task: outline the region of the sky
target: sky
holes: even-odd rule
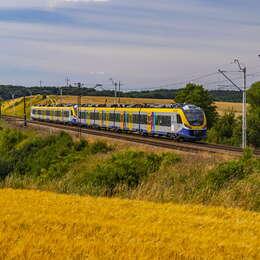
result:
[[[227,83],[220,74],[216,73],[218,69],[224,69],[230,71],[229,76],[240,84],[241,73],[237,73],[237,66],[231,62],[237,57],[248,69],[248,84],[260,79],[260,60],[257,56],[260,52],[260,21],[259,16],[260,4],[259,0],[185,0],[52,0],[0,0],[0,46],[1,52],[0,75],[0,84],[12,84],[30,86],[39,85],[40,80],[46,85],[65,85],[65,78],[69,78],[72,82],[83,82],[87,86],[93,86],[97,84],[103,84],[104,88],[112,88],[110,78],[122,81],[124,90],[141,89],[150,89],[162,87],[177,88],[190,81],[202,84],[209,88],[224,87]]]

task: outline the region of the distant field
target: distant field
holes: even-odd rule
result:
[[[2,189],[0,193],[0,259],[7,259],[93,259],[184,259],[189,258],[226,259],[259,259],[260,255],[259,241],[260,237],[260,214],[237,210],[210,207],[194,206],[189,205],[185,206],[170,204],[159,204],[147,202],[62,195],[53,193],[33,191]]]
[[[132,98],[120,98],[120,102],[124,104],[145,104],[143,103],[152,104],[169,104],[174,103],[174,100],[170,99],[154,99]],[[240,115],[242,110],[242,104],[238,103],[226,102],[216,102],[215,105],[217,106],[217,110],[221,115],[225,113],[226,112],[233,111],[238,115]],[[89,103],[106,104],[104,103],[113,104],[116,100],[112,97],[101,97],[85,96],[83,97],[82,98],[82,103]],[[76,103],[78,102],[77,96],[63,96],[61,100],[60,98],[61,97],[55,96],[51,97],[59,103],[61,101],[65,104]]]
[[[27,107],[28,105],[27,112],[29,116],[29,108],[30,104],[49,104],[60,103],[60,101],[65,104],[74,104],[78,102],[77,96],[63,96],[62,99],[58,96],[48,96],[47,99],[43,99],[40,95],[32,98],[27,97]],[[154,99],[132,98],[120,98],[120,102],[124,104],[145,104],[143,103],[152,104],[170,104],[174,102],[174,100],[168,99]],[[23,112],[23,103],[21,98],[5,102],[3,108],[3,112],[9,115],[12,114],[21,115]],[[230,111],[234,111],[237,115],[241,115],[242,107],[241,103],[221,102],[216,102],[217,110],[222,116],[226,112]],[[87,96],[83,96],[81,100],[82,103],[87,103],[106,104],[104,103],[113,104],[116,100],[112,97],[101,97]]]

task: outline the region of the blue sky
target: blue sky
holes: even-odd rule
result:
[[[109,78],[120,79],[124,84],[125,89],[155,88],[164,85],[171,87],[181,87],[181,83],[206,74],[210,74],[220,68],[235,70],[236,66],[229,63],[235,58],[239,57],[248,67],[250,75],[249,83],[260,78],[260,60],[257,56],[260,52],[260,21],[259,16],[260,2],[255,0],[246,1],[236,0],[185,0],[162,0],[158,1],[150,0],[0,0],[0,46],[1,50],[0,83],[8,84],[37,85],[40,79],[47,85],[64,84],[65,77],[69,77],[72,82],[82,81],[89,85],[97,83],[103,83],[105,87],[110,88]],[[210,88],[216,88],[216,85],[225,83],[220,75],[214,75],[196,80]],[[230,75],[235,78],[240,77],[238,73],[234,72]]]

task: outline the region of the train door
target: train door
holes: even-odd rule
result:
[[[125,129],[125,115],[124,111],[120,111],[120,128],[121,130]]]
[[[128,113],[128,121],[129,123],[128,124],[129,130],[133,130],[133,117],[132,113]]]
[[[102,111],[101,120],[101,127],[105,128],[106,126],[106,111]]]
[[[147,124],[147,133],[151,133],[152,129],[153,122],[152,113],[147,113],[148,117]]]
[[[176,125],[177,121],[176,114],[173,114],[171,118],[171,133],[175,133],[176,131]]]
[[[110,121],[110,111],[106,111],[106,128],[109,128],[110,123],[109,119]]]
[[[129,114],[126,112],[124,112],[124,126],[123,126],[125,130],[129,130]]]

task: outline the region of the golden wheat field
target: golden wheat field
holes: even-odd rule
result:
[[[170,104],[174,102],[174,100],[168,99],[153,99],[145,98],[147,99],[139,98],[122,98],[121,97],[120,102],[124,104],[143,104],[145,103],[150,104],[148,103],[157,104]],[[215,104],[219,113],[223,114],[226,112],[233,111],[237,114],[241,114],[242,108],[242,104],[238,103],[228,102],[216,102]],[[106,103],[110,104],[114,103],[115,99],[112,97],[101,97],[87,96],[83,96],[82,99],[82,103],[93,103],[102,104]],[[69,104],[78,102],[76,96],[63,96],[61,100],[61,98],[57,96],[53,96],[54,99],[58,102],[62,101],[62,103]]]
[[[260,215],[256,213],[246,212],[240,210],[198,206],[166,204],[158,204],[147,202],[63,195],[46,192],[5,189],[1,189],[0,194],[0,259],[124,259],[183,259],[190,258],[225,259],[260,259]]]
[[[30,104],[52,104],[61,102],[65,104],[74,104],[78,102],[78,96],[63,96],[62,98],[59,96],[47,96],[47,99],[44,99],[40,96],[36,96],[32,98],[28,97],[27,100],[27,105],[29,109]],[[174,100],[168,99],[153,99],[145,98],[147,99],[139,98],[120,98],[120,102],[124,104],[145,104],[143,103],[152,104],[170,104],[174,102]],[[14,114],[19,115],[23,113],[23,103],[21,98],[4,102],[3,108],[3,112],[8,115],[12,115]],[[241,115],[242,107],[241,103],[223,102],[216,102],[215,104],[217,108],[218,113],[222,115],[226,112],[233,111],[237,116]],[[113,104],[116,100],[112,97],[107,97],[87,96],[83,96],[81,100],[82,103],[86,103],[105,104],[103,103]]]

